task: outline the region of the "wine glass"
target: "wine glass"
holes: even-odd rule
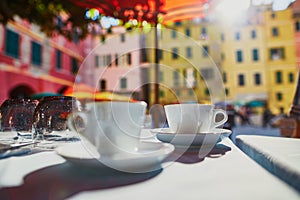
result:
[[[37,100],[25,99],[6,99],[2,104],[0,108],[0,132],[1,130],[0,136],[1,142],[9,143],[9,144],[13,143],[31,141],[33,118],[34,112],[38,102]]]
[[[66,136],[67,132],[67,118],[73,109],[74,110],[79,111],[81,108],[80,102],[74,97],[68,96],[51,96],[49,97],[44,97],[40,102],[36,108],[34,114],[33,129],[34,127],[33,136],[32,134],[33,140],[53,140],[53,138],[57,138],[61,137]]]

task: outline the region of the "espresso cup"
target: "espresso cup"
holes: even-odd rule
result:
[[[122,152],[131,153],[136,153],[140,142],[141,130],[144,124],[146,107],[146,102],[90,102],[86,104],[86,111],[78,112],[72,112],[68,119],[68,127],[73,131],[77,131],[96,147],[101,156],[110,156],[114,154]]]
[[[164,106],[170,130],[175,133],[184,133],[189,134],[202,133],[206,133],[216,128],[217,127],[223,125],[227,121],[228,117],[225,111],[221,109],[215,109],[213,105],[205,104],[173,104]],[[220,121],[216,121],[217,115],[222,115],[224,117]]]

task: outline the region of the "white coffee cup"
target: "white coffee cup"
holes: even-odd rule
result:
[[[206,133],[212,130],[217,127],[223,125],[227,121],[228,117],[225,111],[221,109],[215,109],[213,105],[207,104],[173,104],[164,106],[165,111],[169,126],[172,132],[177,133],[195,134],[196,133]],[[216,122],[216,115],[223,115],[222,120]]]
[[[146,108],[147,104],[144,102],[91,102],[86,105],[86,111],[82,112],[74,112],[68,116],[68,126],[72,131],[76,131],[81,134],[96,147],[101,156],[110,156],[119,152],[135,153],[138,149],[141,131],[144,121]],[[80,120],[83,124],[78,123]]]

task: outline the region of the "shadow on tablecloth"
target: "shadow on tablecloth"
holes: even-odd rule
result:
[[[178,162],[187,164],[191,164],[200,162],[204,161],[206,157],[214,158],[218,158],[225,155],[226,153],[227,152],[231,150],[231,147],[229,147],[223,144],[217,144],[212,147],[194,147],[186,148],[176,147],[174,152],[168,157],[166,161],[173,162],[171,161]]]
[[[41,169],[26,176],[23,185],[16,187],[4,188],[0,190],[0,199],[10,200],[11,199],[29,199],[33,200],[50,199],[59,200],[67,198],[83,191],[99,190],[104,189],[118,187],[137,183],[151,179],[161,173],[162,169],[145,173],[128,173],[122,172],[109,168],[87,168],[74,165],[69,162],[65,162],[65,163]]]

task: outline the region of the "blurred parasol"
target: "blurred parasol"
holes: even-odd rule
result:
[[[266,102],[264,101],[254,100],[249,102],[248,103],[247,101],[246,106],[251,107],[262,107],[266,105]]]
[[[103,92],[99,92],[95,93],[95,97],[94,95],[96,101],[127,101],[131,102],[136,101],[132,98],[124,95],[122,95],[115,93],[107,91]]]
[[[47,92],[43,92],[39,93],[36,93],[30,96],[31,99],[37,99],[38,100],[44,97],[53,96],[61,96],[63,95],[59,93]]]
[[[88,85],[84,84],[76,84],[73,86],[71,86],[66,89],[63,93],[63,95],[68,96],[72,96],[77,98],[78,99],[93,99],[95,94],[96,89]]]

